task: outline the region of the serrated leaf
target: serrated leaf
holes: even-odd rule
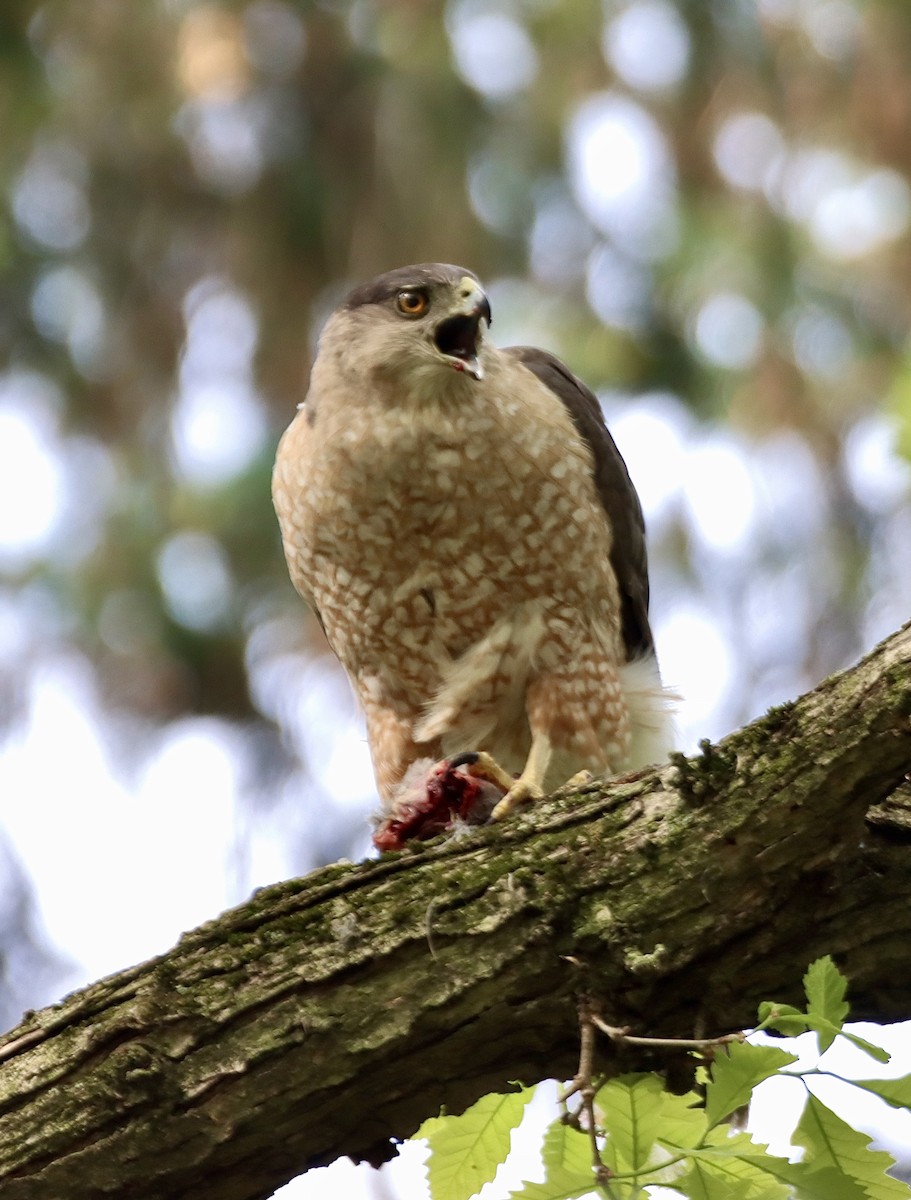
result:
[[[753,1089],[757,1084],[774,1075],[782,1068],[797,1061],[797,1057],[776,1047],[735,1042],[726,1048],[726,1052],[719,1052],[711,1065],[711,1080],[707,1087],[706,1102],[706,1114],[709,1125],[714,1126],[733,1111],[749,1102]]]
[[[510,1192],[510,1200],[575,1200],[596,1190],[596,1182],[591,1166],[583,1173],[567,1170],[556,1170],[548,1174],[543,1183],[523,1182],[520,1190]]]
[[[546,1131],[542,1148],[542,1158],[545,1169],[545,1179],[543,1183],[523,1182],[521,1190],[509,1193],[512,1200],[568,1200],[591,1193],[596,1187],[590,1144],[588,1136],[557,1120],[550,1125]]]
[[[754,1142],[746,1132],[720,1138],[713,1144],[694,1149],[691,1153],[695,1165],[700,1163],[704,1171],[728,1182],[731,1188],[747,1186],[745,1194],[749,1200],[788,1200],[790,1189],[765,1168],[768,1161],[774,1164],[782,1160],[775,1160],[768,1154],[765,1145]]]
[[[759,1200],[751,1192],[751,1181],[746,1179],[733,1179],[726,1173],[715,1171],[700,1161],[696,1161],[688,1172],[677,1180],[675,1185],[689,1200]],[[769,1200],[777,1200],[787,1192],[769,1193]]]
[[[663,1083],[657,1075],[651,1073],[625,1075],[611,1079],[600,1088],[595,1098],[595,1103],[601,1115],[601,1123],[617,1157],[617,1168],[622,1173],[637,1173],[646,1167],[652,1155],[662,1115]]]
[[[806,1015],[798,1009],[791,1005],[765,1001],[760,1004],[758,1012],[759,1024],[763,1028],[771,1029],[787,1037],[796,1037],[808,1029]]]
[[[746,1158],[751,1163],[770,1177],[788,1186],[795,1200],[866,1200],[864,1189],[853,1179],[845,1175],[835,1167],[818,1165],[808,1162],[792,1162],[765,1154]]]
[[[818,1014],[812,1014],[808,1013],[806,1017],[806,1025],[807,1029],[816,1033],[818,1050],[820,1054],[825,1052],[842,1032],[841,1026]]]
[[[793,1135],[794,1143],[807,1149],[807,1164],[833,1167],[863,1188],[861,1194],[872,1200],[908,1200],[908,1186],[885,1174],[886,1170],[895,1164],[889,1153],[869,1149],[870,1136],[854,1129],[811,1093]]]
[[[662,1096],[662,1104],[659,1140],[662,1145],[672,1150],[686,1150],[701,1144],[707,1138],[713,1138],[715,1131],[709,1132],[704,1105],[701,1096],[694,1092],[690,1092],[684,1095],[675,1095],[666,1092]],[[727,1137],[723,1129],[718,1132],[720,1137]]]
[[[778,1197],[795,1196],[799,1200],[865,1200],[863,1191],[855,1181],[845,1176],[836,1168],[809,1162],[794,1163],[769,1153],[767,1146],[753,1141],[748,1133],[738,1133],[717,1144],[693,1151],[693,1157],[714,1170],[726,1169],[733,1178],[764,1179]]]
[[[593,1174],[590,1170],[584,1179],[572,1172],[557,1172],[550,1176],[542,1183],[534,1183],[524,1182],[520,1190],[510,1192],[510,1200],[574,1200],[594,1191],[596,1186]]]
[[[858,1048],[880,1063],[885,1064],[891,1060],[891,1055],[882,1047],[870,1042],[847,1030],[841,1029],[841,1036],[846,1039]]]
[[[791,1194],[788,1187],[741,1160],[733,1159],[726,1163],[714,1163],[697,1158],[693,1163],[691,1170],[674,1183],[690,1200],[788,1200]]]
[[[558,1119],[549,1126],[545,1133],[542,1149],[542,1159],[546,1174],[561,1171],[567,1171],[581,1174],[587,1172],[590,1184],[592,1179],[592,1158],[590,1141],[587,1135]]]
[[[835,965],[830,956],[825,956],[812,963],[805,974],[803,982],[808,1001],[807,1016],[811,1018],[819,1018],[834,1027],[834,1032],[815,1026],[820,1054],[829,1048],[842,1027],[850,1008],[845,999],[848,982]]]
[[[427,1180],[433,1200],[469,1200],[485,1184],[491,1181],[509,1152],[511,1132],[520,1122],[534,1089],[528,1089],[504,1095],[493,1094],[483,1097],[461,1115],[432,1118],[424,1122],[416,1135],[427,1139],[431,1152],[427,1162]]]
[[[804,1027],[817,1033],[820,1053],[824,1052],[834,1041],[838,1037],[842,1037],[862,1051],[879,1062],[884,1064],[890,1062],[891,1055],[883,1048],[874,1044],[831,1021],[827,1018],[816,1014],[807,1014],[804,1020]]]
[[[897,1108],[911,1108],[911,1074],[892,1079],[850,1080],[852,1084],[878,1096],[891,1106]]]

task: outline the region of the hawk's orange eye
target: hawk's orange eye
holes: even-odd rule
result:
[[[399,292],[397,299],[397,306],[400,312],[409,317],[419,317],[424,315],[429,307],[429,299],[427,293],[421,290],[414,290],[410,289]]]

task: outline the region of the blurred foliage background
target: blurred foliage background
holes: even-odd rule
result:
[[[655,621],[665,677],[682,690],[681,742],[718,735],[850,661],[906,618],[911,607],[911,358],[911,8],[905,0],[261,0],[218,3],[189,0],[6,0],[0,12],[0,806],[0,1002],[4,1024],[73,983],[164,948],[180,930],[273,879],[366,850],[373,783],[356,713],[317,627],[288,584],[268,491],[275,442],[302,397],[316,332],[347,286],[407,261],[448,260],[473,268],[490,286],[497,342],[532,341],[556,351],[599,392],[649,516]]]

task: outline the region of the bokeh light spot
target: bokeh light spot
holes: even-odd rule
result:
[[[51,250],[70,251],[82,244],[90,228],[90,212],[83,186],[85,167],[80,155],[68,146],[53,143],[37,147],[14,183],[12,190],[12,211],[18,226],[35,242]]]
[[[449,7],[447,24],[456,67],[466,82],[476,90],[492,99],[507,98],[529,86],[537,74],[538,60],[534,43],[523,26],[509,13],[489,9],[489,5],[480,5],[474,0],[463,0]]]
[[[160,585],[170,613],[176,621],[188,628],[202,632],[212,631],[223,625],[230,611],[232,595],[232,580],[227,557],[219,542],[207,534],[195,531],[181,531],[168,539],[157,555],[157,571]]]
[[[676,241],[673,169],[665,138],[654,118],[635,102],[615,92],[601,92],[582,102],[569,122],[566,135],[570,179],[579,204],[598,228],[615,238],[627,252],[651,260],[669,253]]]
[[[811,218],[811,232],[819,248],[832,259],[852,260],[865,256],[905,233],[911,220],[911,190],[904,178],[895,171],[885,168],[870,172],[849,185],[836,188],[821,198]]]
[[[644,328],[647,324],[652,288],[651,274],[641,262],[627,257],[608,243],[602,243],[589,257],[586,284],[586,295],[589,305],[605,325],[633,331]]]
[[[655,634],[660,639],[662,677],[667,685],[685,697],[687,724],[692,729],[700,731],[698,736],[713,736],[720,732],[711,725],[716,712],[722,711],[727,693],[734,679],[734,660],[731,646],[708,611],[696,604],[680,603],[662,620]]]
[[[747,553],[750,533],[758,516],[756,490],[743,449],[727,436],[719,434],[706,438],[690,450],[685,479],[686,507],[694,537],[708,549],[722,553]]]
[[[258,337],[257,319],[244,296],[219,278],[206,277],[189,290],[183,306],[188,331],[180,365],[180,388],[170,423],[176,468],[188,481],[199,486],[216,486],[245,469],[262,450],[268,432],[265,410],[252,382],[253,359]]]
[[[651,533],[658,533],[662,521],[670,516],[680,497],[687,463],[687,441],[691,431],[692,419],[680,400],[670,393],[649,393],[620,405],[608,401],[605,407],[611,431],[623,456],[638,493]]]
[[[9,567],[22,565],[39,556],[48,544],[62,516],[66,497],[56,422],[51,400],[35,377],[12,373],[0,381],[0,559]]]
[[[868,511],[883,513],[890,511],[901,501],[911,497],[911,464],[897,453],[897,423],[895,419],[881,414],[872,414],[855,423],[848,432],[844,445],[843,455],[846,472],[853,492]]]
[[[840,318],[820,306],[811,304],[802,307],[790,315],[790,326],[795,363],[808,374],[823,379],[839,379],[851,364],[854,354],[853,343],[849,329]]]
[[[629,6],[605,25],[602,44],[605,58],[624,81],[631,86],[646,91],[660,91],[674,86],[684,78],[689,61],[690,41],[688,30],[676,8],[663,0],[643,0]]]
[[[738,293],[720,291],[708,299],[698,311],[694,325],[694,338],[699,351],[714,365],[728,369],[745,369],[754,363],[760,350],[763,331],[763,320],[757,308],[745,297]]]
[[[253,65],[264,73],[281,78],[293,73],[303,57],[306,45],[305,29],[298,13],[281,0],[255,0],[247,6],[243,16],[246,54]]]
[[[729,116],[722,124],[714,140],[713,151],[716,163],[723,176],[733,185],[740,188],[758,190],[768,186],[782,166],[785,149],[785,142],[775,123],[765,114],[757,112],[743,112]]]
[[[73,266],[53,267],[43,273],[36,284],[32,297],[32,314],[36,327],[45,337],[66,345],[75,364],[90,375],[102,351],[105,328],[104,309],[97,289],[85,273]]]
[[[249,81],[248,61],[244,43],[243,28],[240,16],[216,4],[199,3],[190,7],[181,24],[178,42],[177,70],[180,83],[190,95],[199,96],[213,95],[223,97],[233,97],[245,90]]]

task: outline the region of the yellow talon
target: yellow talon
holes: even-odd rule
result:
[[[516,808],[529,801],[541,798],[545,794],[540,786],[529,780],[524,780],[520,777],[497,804],[491,814],[490,821],[500,821]]]

